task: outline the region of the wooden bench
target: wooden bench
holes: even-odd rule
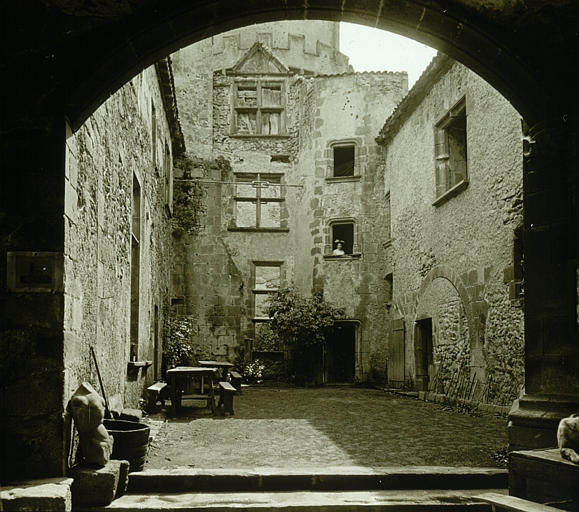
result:
[[[147,388],[147,410],[153,411],[158,401],[161,401],[162,405],[164,405],[164,398],[162,395],[162,393],[168,385],[166,382],[157,382]]]
[[[240,394],[242,390],[241,386],[242,378],[241,374],[236,371],[230,371],[229,374],[231,378],[231,384],[236,390],[238,394]]]
[[[219,403],[223,408],[224,413],[234,414],[233,403],[233,397],[236,391],[236,389],[228,382],[219,382],[219,388],[220,398]]]

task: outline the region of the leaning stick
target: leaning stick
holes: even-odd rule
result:
[[[103,396],[105,404],[105,417],[110,418],[111,414],[109,409],[105,391],[98,364],[95,352],[93,347],[91,346],[90,348],[95,364],[97,374],[99,382]]]

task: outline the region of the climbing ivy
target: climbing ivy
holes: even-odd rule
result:
[[[185,234],[192,235],[198,234],[202,228],[201,219],[206,210],[204,187],[193,176],[194,169],[198,174],[200,170],[201,177],[207,177],[211,170],[221,170],[221,174],[229,172],[231,168],[229,162],[221,156],[212,161],[187,155],[183,155],[176,160],[175,167],[181,170],[182,178],[174,180],[173,215],[172,221],[173,225],[173,232],[175,236],[181,236]]]

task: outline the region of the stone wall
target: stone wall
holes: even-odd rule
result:
[[[512,293],[513,253],[514,232],[521,222],[522,159],[520,117],[504,98],[476,75],[461,65],[439,55],[382,131],[385,137],[383,177],[385,189],[390,191],[392,244],[388,251],[392,261],[394,280],[394,299],[393,318],[404,317],[406,324],[406,371],[408,381],[415,376],[414,344],[414,323],[422,308],[432,316],[438,336],[435,350],[440,358],[446,358],[441,344],[442,324],[441,309],[459,299],[467,320],[470,372],[483,382],[490,378],[499,392],[514,397],[523,381],[523,319],[520,296]],[[466,97],[468,169],[468,186],[454,196],[435,206],[434,126],[462,97]],[[451,284],[430,307],[426,308],[427,295],[441,278]]]
[[[96,111],[78,131],[67,139],[65,255],[64,272],[65,305],[64,312],[64,327],[65,403],[81,381],[88,381],[100,392],[95,366],[89,348],[94,347],[110,408],[136,407],[145,387],[159,377],[160,360],[165,319],[168,310],[169,248],[169,211],[167,207],[166,180],[167,165],[172,165],[172,142],[155,68],[151,67],[126,84]],[[130,361],[131,317],[131,266],[133,175],[139,181],[141,193],[140,228],[132,230],[139,235],[140,261],[138,305],[138,348],[132,359],[142,362],[150,361],[153,365],[139,367]],[[152,102],[155,106],[156,128],[156,155],[153,163]],[[169,162],[165,161],[165,151],[169,152]]]
[[[176,91],[179,103],[180,115],[187,146],[194,155],[201,158],[211,158],[213,146],[212,135],[213,121],[212,92],[213,72],[232,68],[254,43],[261,42],[289,67],[296,70],[309,70],[318,73],[339,73],[349,71],[348,58],[339,52],[339,23],[323,21],[309,21],[305,23],[293,21],[281,21],[273,23],[266,23],[229,31],[203,40],[180,50],[172,55]]]
[[[250,341],[256,338],[256,302],[263,298],[255,290],[258,266],[279,265],[281,284],[293,284],[305,295],[321,287],[330,301],[347,308],[350,319],[364,322],[358,333],[358,379],[365,379],[369,371],[369,346],[382,344],[382,336],[369,334],[384,329],[383,274],[377,278],[369,274],[365,258],[375,262],[379,250],[373,239],[378,222],[374,191],[376,150],[374,139],[383,121],[407,91],[406,73],[371,73],[308,77],[288,74],[284,79],[287,92],[284,111],[286,132],[271,137],[231,135],[232,113],[231,98],[236,74],[217,71],[213,76],[212,156],[226,158],[231,168],[218,170],[204,169],[196,177],[225,183],[204,185],[206,210],[201,222],[202,228],[198,235],[177,241],[172,293],[183,306],[175,310],[194,318],[199,330],[192,337],[200,355],[232,359],[250,349]],[[279,174],[286,186],[282,188],[281,223],[277,229],[239,229],[235,202],[236,187],[231,183],[243,175],[257,172]],[[344,216],[357,219],[359,244],[365,254],[339,261],[324,260],[330,245],[329,221]],[[352,182],[332,182],[329,175],[334,160],[330,143],[344,139],[356,141],[358,175]],[[261,80],[280,80],[280,76],[260,75]],[[183,91],[178,98],[185,98],[190,93]],[[227,318],[238,318],[236,323]]]
[[[379,213],[384,203],[383,184],[376,182],[377,160],[375,137],[384,119],[388,117],[407,90],[406,73],[362,73],[305,79],[295,87],[299,87],[299,147],[296,165],[296,177],[304,186],[294,215],[297,280],[302,290],[323,289],[325,298],[336,305],[345,308],[348,319],[357,320],[356,378],[365,382],[373,373],[378,380],[383,377],[385,365],[383,350],[386,325],[387,290],[385,262],[380,256],[384,249],[378,244],[377,235],[381,230]],[[354,255],[342,257],[333,257],[332,223],[338,221],[352,222],[354,226]],[[350,143],[355,144],[355,169],[353,177],[333,178],[333,144]]]

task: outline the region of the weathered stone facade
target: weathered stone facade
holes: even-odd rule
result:
[[[170,216],[173,155],[183,151],[183,142],[177,122],[169,61],[165,60],[143,72],[125,85],[98,109],[76,133],[67,133],[65,158],[66,172],[63,182],[64,218],[64,251],[56,254],[54,268],[61,273],[62,286],[13,294],[28,303],[28,315],[19,314],[2,332],[3,367],[3,392],[9,400],[2,399],[3,463],[10,464],[5,474],[30,476],[64,473],[67,460],[68,424],[64,421],[67,402],[80,383],[87,381],[101,393],[91,349],[95,352],[110,408],[137,407],[145,385],[159,377],[164,327],[169,305],[168,291],[170,250]],[[20,269],[18,265],[8,270],[8,278],[16,283]],[[36,267],[30,263],[30,276],[39,276]],[[58,195],[58,190],[45,189],[45,193]]]
[[[172,135],[164,105],[156,69],[152,66],[122,88],[92,115],[79,131],[67,139],[66,212],[64,283],[65,299],[65,397],[70,395],[82,381],[87,380],[99,389],[90,347],[94,348],[111,407],[136,406],[144,387],[160,376],[160,365],[165,318],[169,304],[167,285],[169,276],[170,245],[165,242],[169,239],[170,199],[172,155],[173,150]],[[131,355],[131,321],[137,322],[138,347]],[[131,261],[133,246],[138,242],[138,259]],[[136,278],[132,268],[135,264],[140,267]],[[135,211],[134,201],[139,201],[140,211]]]
[[[295,52],[295,41],[305,36],[290,37],[290,48],[277,44],[271,48],[253,41],[264,41],[262,26],[222,36],[224,40],[254,42],[233,45],[226,59],[217,42],[204,42],[175,56],[177,93],[180,112],[188,112],[192,119],[183,124],[186,138],[189,125],[197,135],[199,124],[190,113],[209,96],[200,101],[188,80],[203,67],[196,59],[210,55],[217,60],[202,64],[213,70],[211,114],[202,111],[198,119],[212,128],[211,152],[207,151],[209,141],[206,133],[199,144],[192,142],[187,149],[202,156],[222,157],[230,162],[230,169],[206,169],[196,177],[223,183],[204,184],[206,209],[200,233],[176,242],[172,295],[182,306],[175,311],[190,317],[198,327],[193,340],[203,356],[234,358],[258,345],[264,318],[262,307],[269,289],[293,283],[303,294],[322,289],[327,300],[347,310],[348,319],[356,328],[355,352],[356,368],[352,378],[367,380],[371,346],[380,344],[381,336],[373,334],[385,328],[385,311],[380,299],[384,279],[371,273],[367,261],[376,261],[378,250],[371,233],[378,214],[374,203],[366,201],[366,195],[372,193],[376,167],[375,137],[384,121],[407,91],[406,73],[347,73],[347,59],[334,49],[329,51],[326,43],[311,43],[312,33],[305,34],[306,47],[319,48],[316,54],[304,50],[303,43]],[[356,225],[355,253],[340,259],[332,258],[332,223],[346,220]],[[333,145],[350,145],[355,148],[355,172],[349,177],[333,177]],[[335,26],[324,24],[314,35],[336,44]],[[265,128],[244,112],[259,108],[261,120],[276,113]],[[282,186],[251,188],[250,181],[268,181]],[[273,37],[274,42],[284,35],[285,24]],[[260,105],[268,93],[273,104]],[[269,281],[270,288],[262,288],[261,280]],[[312,75],[316,72],[331,72],[335,75]],[[255,194],[255,204],[247,201]],[[245,185],[234,184],[245,179]]]
[[[172,56],[175,75],[175,85],[180,108],[180,118],[187,148],[201,158],[210,158],[213,150],[213,96],[212,85],[214,72],[232,68],[245,53],[257,42],[264,44],[293,72],[313,74],[346,72],[351,70],[347,57],[339,52],[339,27],[337,23],[322,21],[308,21],[308,23],[281,21],[283,22],[265,23],[253,27],[233,30],[203,40],[180,50]]]
[[[322,289],[327,300],[344,308],[354,336],[355,379],[424,388],[432,387],[437,376],[439,390],[447,390],[453,378],[478,379],[485,400],[506,402],[516,396],[522,381],[521,251],[515,233],[522,220],[520,118],[500,95],[475,75],[446,57],[438,56],[406,99],[407,77],[401,73],[344,73],[310,76],[293,73],[277,52],[256,44],[258,29],[236,31],[227,59],[202,64],[213,71],[211,116],[200,115],[211,135],[204,138],[199,151],[230,161],[230,169],[208,170],[196,177],[222,182],[205,186],[207,210],[198,237],[176,244],[172,294],[185,304],[180,310],[197,324],[196,345],[204,356],[233,358],[248,352],[259,334],[264,291],[258,289],[256,277],[265,270],[276,273],[275,286],[293,284],[304,294]],[[435,147],[434,128],[464,96],[467,115],[468,178],[437,200]],[[264,134],[251,116],[242,119],[250,132],[238,133],[239,118],[258,105],[261,88],[277,83],[284,98],[278,133]],[[182,110],[193,112],[192,88],[180,75],[199,68],[198,59],[225,55],[205,41],[178,57],[178,96]],[[234,184],[238,180],[280,181],[282,190],[262,189],[280,210],[266,208],[267,202],[261,201],[261,226],[250,220],[258,208],[240,200],[242,187]],[[335,147],[352,147],[353,171],[347,176],[334,176]],[[345,256],[333,256],[334,241],[343,226],[351,232],[350,248]],[[431,339],[423,349],[414,340],[422,328]],[[238,41],[247,41],[242,52]],[[332,381],[327,372],[321,380]],[[193,154],[199,144],[188,147]]]
[[[485,400],[506,404],[517,397],[523,382],[523,321],[520,267],[523,252],[517,246],[516,231],[522,221],[522,175],[521,124],[519,115],[496,91],[465,67],[439,54],[383,128],[380,138],[384,153],[384,162],[379,174],[390,194],[391,212],[391,242],[386,249],[393,273],[393,305],[390,316],[404,319],[405,329],[404,380],[422,388],[432,383],[438,371],[439,390],[447,390],[456,371],[463,371],[469,378],[476,377],[480,384],[479,393],[487,385]],[[436,190],[435,127],[460,99],[465,98],[466,116],[467,179],[439,198]],[[420,347],[420,321],[431,319],[432,347]],[[430,351],[428,370],[419,360],[423,348]]]

